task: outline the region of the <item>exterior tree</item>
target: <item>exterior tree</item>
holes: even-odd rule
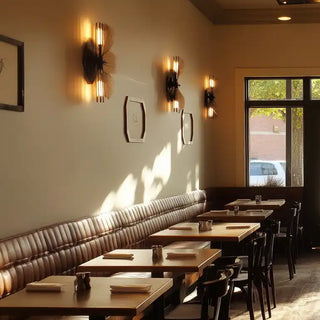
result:
[[[298,107],[296,108],[289,108],[281,107],[281,100],[302,100],[303,96],[303,83],[302,79],[294,79],[290,80],[282,79],[258,79],[254,80],[249,80],[249,100],[274,100],[279,102],[279,107],[257,108],[250,108],[250,117],[266,116],[286,122],[287,115],[291,117],[291,186],[299,186],[303,185],[303,109]],[[320,79],[313,83],[312,92],[320,97]]]

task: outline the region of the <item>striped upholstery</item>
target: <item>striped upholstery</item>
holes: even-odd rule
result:
[[[97,216],[85,218],[75,221],[62,223],[49,226],[24,234],[0,240],[0,298],[4,297],[25,287],[27,283],[39,280],[50,275],[63,274],[74,274],[78,265],[103,253],[117,248],[146,247],[146,239],[151,234],[166,228],[173,224],[184,221],[204,212],[206,200],[204,191],[200,190],[181,195],[153,201],[145,204],[138,204],[127,208],[106,213]]]

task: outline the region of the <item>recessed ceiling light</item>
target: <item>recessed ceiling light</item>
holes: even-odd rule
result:
[[[287,16],[280,16],[279,15],[278,20],[283,21],[287,21],[291,20],[291,17]]]

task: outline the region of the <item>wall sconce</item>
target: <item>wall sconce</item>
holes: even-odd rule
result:
[[[83,47],[83,51],[82,62],[84,70],[84,77],[88,84],[92,84],[96,81],[96,102],[104,102],[105,93],[104,90],[104,74],[105,74],[103,69],[106,62],[103,58],[104,52],[103,53],[104,39],[104,23],[96,23],[95,30],[95,42],[91,39],[85,42]]]
[[[216,115],[217,115],[216,111],[214,110],[215,100],[214,88],[215,86],[215,80],[213,76],[211,74],[208,79],[204,93],[204,104],[206,108],[206,114],[208,118],[212,118]]]
[[[169,103],[170,108],[168,109],[178,113],[180,111],[179,102],[177,99],[177,93],[178,87],[181,85],[178,83],[179,67],[179,56],[174,56],[171,64],[169,59],[168,62],[168,70],[166,78],[166,92],[167,100]]]

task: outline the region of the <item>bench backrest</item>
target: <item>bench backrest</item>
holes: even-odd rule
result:
[[[61,274],[74,274],[78,265],[106,252],[119,248],[136,247],[145,247],[148,236],[172,225],[189,219],[204,212],[206,203],[205,191],[199,190],[182,195],[151,201],[145,204],[140,204],[95,216],[49,226],[23,234],[0,240],[0,297],[4,297],[25,287],[27,283],[40,280],[50,275]]]

